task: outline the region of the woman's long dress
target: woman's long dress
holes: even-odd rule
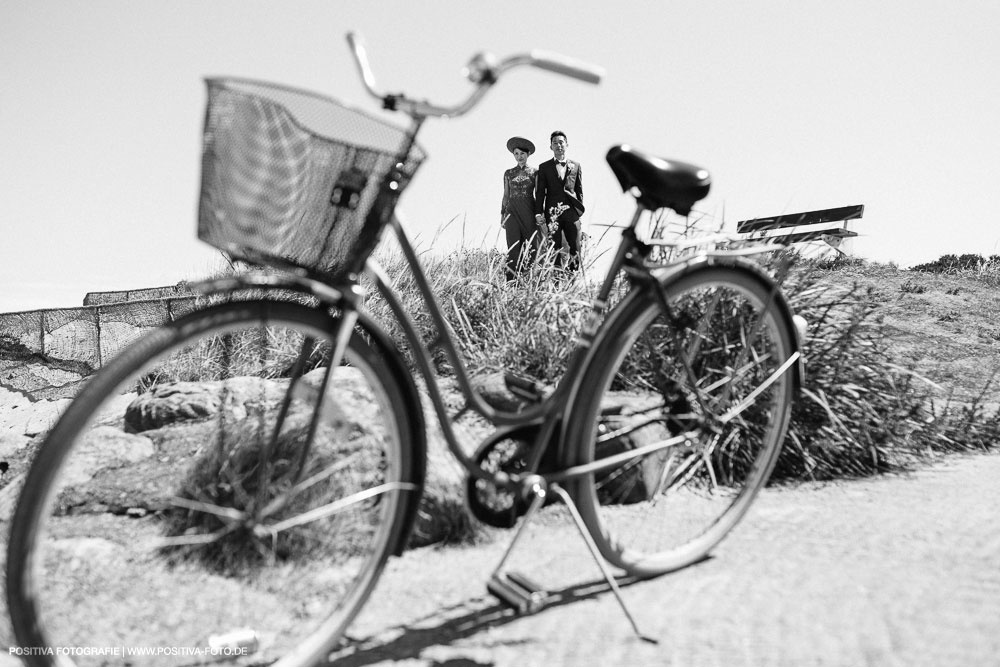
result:
[[[530,267],[534,262],[539,243],[539,235],[534,216],[535,169],[526,165],[523,169],[516,166],[504,172],[504,193],[502,203],[501,217],[505,220],[506,241],[508,249],[506,274],[508,280],[514,279],[519,271]]]

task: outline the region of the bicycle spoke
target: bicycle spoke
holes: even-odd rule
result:
[[[307,336],[300,347],[294,366],[289,378],[288,386],[286,390],[268,442],[261,460],[265,465],[259,466],[258,489],[266,488],[269,472],[266,465],[272,458],[292,402],[296,385],[300,381],[307,361],[315,344],[315,337]],[[308,442],[303,449],[303,458],[307,455]],[[294,470],[289,472],[294,474]]]
[[[244,512],[231,507],[224,507],[205,502],[174,496],[167,500],[174,506],[206,513],[217,516],[229,522],[237,522],[245,520],[248,515]]]
[[[203,546],[220,540],[230,534],[239,527],[237,524],[232,524],[212,533],[190,534],[157,538],[149,541],[148,551],[158,550],[176,547],[189,546]]]
[[[746,410],[755,403],[757,398],[766,391],[786,373],[799,360],[799,353],[795,352],[786,361],[737,405],[719,418],[720,423],[727,423]]]
[[[662,417],[650,418],[642,421],[630,423],[628,426],[612,431],[607,432],[603,434],[598,438],[597,442],[603,444],[626,436],[639,431],[644,428],[653,424],[666,422],[666,417]]]
[[[363,501],[391,491],[415,491],[419,488],[415,484],[393,482],[380,485],[352,495],[345,498],[314,509],[302,514],[274,524],[261,524],[255,527],[255,531],[264,532],[271,534],[276,534],[294,527],[316,521],[341,512]]]
[[[347,458],[337,462],[323,470],[300,482],[285,493],[271,501],[260,513],[261,518],[265,518],[281,510],[299,494],[311,487],[331,477],[349,466],[361,455],[353,454]]]

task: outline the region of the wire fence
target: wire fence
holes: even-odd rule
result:
[[[83,307],[40,310],[0,314],[0,386],[23,393],[33,400],[70,397],[76,392],[81,382],[124,347],[146,331],[178,318],[196,308],[197,298],[182,284],[175,286],[113,292],[94,292],[86,294]]]

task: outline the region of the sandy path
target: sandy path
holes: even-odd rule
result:
[[[503,542],[465,549],[419,550],[392,562],[375,597],[354,628],[361,647],[342,655],[344,665],[726,665],[948,666],[1000,665],[1000,454],[952,458],[925,471],[861,481],[765,490],[746,521],[715,552],[712,559],[681,572],[625,587],[625,596],[644,631],[660,640],[659,646],[637,641],[609,593],[583,585],[597,575],[596,567],[582,556],[582,544],[571,528],[536,531],[518,553],[516,568],[557,586],[575,585],[558,604],[531,617],[514,617],[485,594],[484,581],[502,553]]]

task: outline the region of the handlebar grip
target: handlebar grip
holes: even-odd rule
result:
[[[605,73],[604,68],[556,53],[546,51],[536,50],[531,52],[532,64],[537,67],[593,84],[599,84]]]
[[[351,31],[346,34],[346,39],[348,43],[356,64],[358,64],[367,60],[366,53],[362,36],[355,32]]]
[[[364,41],[361,35],[352,31],[347,33],[346,37],[356,66],[362,79],[364,85],[370,94],[376,97],[381,96],[377,88],[374,75],[370,67],[365,46]]]

